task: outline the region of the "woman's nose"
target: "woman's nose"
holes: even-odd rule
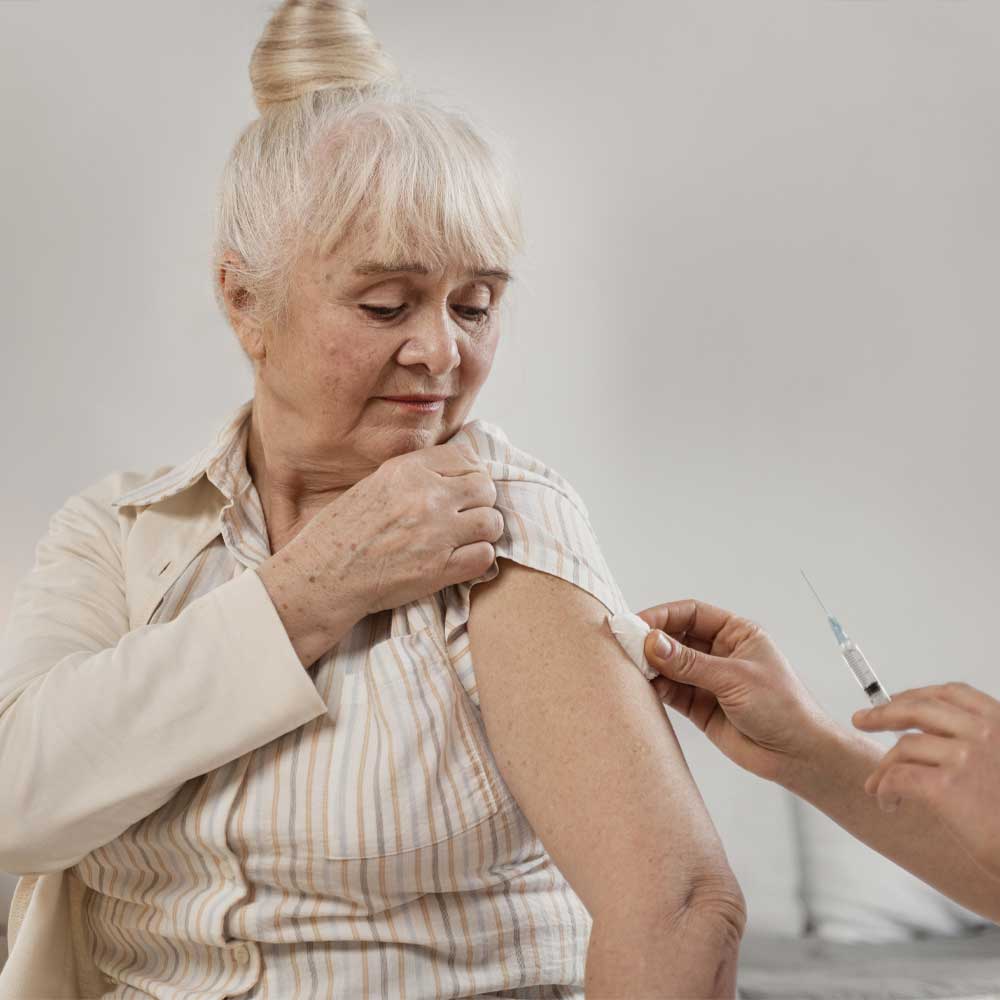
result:
[[[452,322],[449,316],[443,312],[436,311],[432,314],[426,314],[416,319],[409,332],[410,336],[400,351],[398,357],[399,363],[405,365],[423,364],[432,375],[446,374],[459,365],[460,357]]]

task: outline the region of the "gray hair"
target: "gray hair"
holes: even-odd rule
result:
[[[377,260],[417,262],[435,271],[457,262],[477,270],[505,268],[522,246],[519,210],[507,158],[485,141],[462,113],[428,102],[405,85],[368,27],[365,0],[286,0],[269,20],[251,58],[250,74],[259,115],[240,135],[225,166],[218,196],[213,271],[226,267],[255,299],[257,319],[266,324],[285,325],[292,272],[302,253],[331,254],[349,233],[361,231],[370,236]],[[223,263],[226,253],[236,253],[241,263]],[[214,288],[221,309],[226,308],[218,281]]]

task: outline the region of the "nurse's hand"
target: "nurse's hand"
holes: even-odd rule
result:
[[[881,808],[891,810],[902,800],[915,800],[937,816],[970,856],[989,873],[1000,877],[1000,701],[964,683],[950,683],[893,693],[890,704],[857,711],[852,718],[856,727],[867,732],[917,730],[922,732],[906,734],[887,752],[866,782],[865,791],[877,797]]]
[[[645,641],[645,656],[650,665],[664,675],[651,682],[664,703],[688,717],[732,762],[761,777],[781,783],[811,759],[814,746],[833,723],[818,706],[769,636],[755,623],[708,604],[692,600],[662,604],[638,613],[652,628]],[[658,629],[669,635],[672,651],[665,657],[657,653]]]

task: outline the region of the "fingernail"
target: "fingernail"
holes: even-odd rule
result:
[[[672,645],[665,635],[661,632],[657,637],[654,643],[655,652],[660,657],[664,659],[668,658],[671,654],[672,650]]]

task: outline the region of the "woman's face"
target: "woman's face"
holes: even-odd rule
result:
[[[445,441],[460,429],[491,368],[500,335],[499,306],[509,277],[502,271],[474,273],[458,265],[430,274],[415,261],[381,261],[372,259],[365,245],[348,239],[329,258],[309,257],[301,261],[292,283],[288,327],[263,335],[267,353],[257,366],[258,391],[265,388],[272,406],[297,415],[290,425],[307,428],[309,441],[300,442],[306,452],[365,474],[390,457]],[[418,395],[445,398],[418,408],[388,399]]]

